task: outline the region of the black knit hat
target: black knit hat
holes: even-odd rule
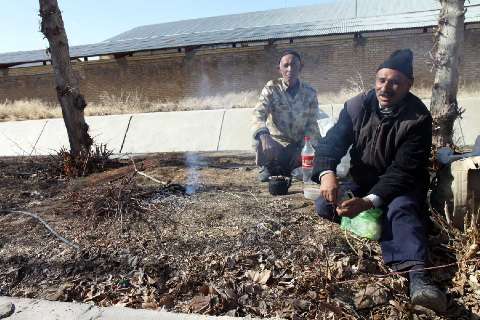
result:
[[[299,62],[302,63],[302,60],[300,54],[296,51],[292,49],[288,48],[290,49],[285,49],[281,54],[278,62],[280,63],[281,59],[285,56],[290,54],[298,58]]]
[[[412,64],[413,60],[413,52],[409,49],[401,49],[392,53],[389,58],[385,60],[382,64],[379,65],[377,71],[383,68],[387,68],[392,69],[399,71],[405,75],[408,79],[413,79],[413,68]]]

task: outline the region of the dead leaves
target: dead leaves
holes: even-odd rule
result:
[[[75,286],[73,285],[75,284],[71,283],[68,282],[63,284],[60,287],[56,288],[52,288],[47,292],[46,299],[52,301],[68,301],[68,291]]]
[[[214,299],[212,295],[208,295],[206,296],[195,296],[191,301],[189,304],[191,312],[197,313],[204,314],[209,311],[210,311],[210,301]]]
[[[53,207],[54,216],[60,226],[62,217],[66,216],[63,231],[87,246],[88,252],[82,259],[70,258],[55,260],[55,266],[49,256],[52,246],[35,251],[48,253],[37,259],[26,254],[24,260],[6,262],[0,272],[0,294],[49,298],[54,300],[87,302],[102,306],[120,305],[136,308],[159,309],[217,315],[264,317],[279,317],[288,319],[430,319],[434,316],[414,309],[409,305],[407,283],[402,277],[376,278],[372,274],[386,274],[378,244],[350,239],[348,244],[338,226],[320,221],[314,216],[312,204],[295,195],[280,199],[266,196],[260,186],[242,176],[249,173],[239,170],[203,168],[202,175],[212,177],[195,196],[185,196],[184,190],[143,184],[143,179],[121,179],[133,171],[126,168],[120,174],[116,173],[101,183],[89,183],[91,179],[65,192],[55,189],[65,205]],[[462,291],[449,291],[449,297],[456,303],[478,314],[479,284],[478,264],[468,263],[461,267],[455,286]],[[165,164],[158,162],[148,170],[153,176],[171,179],[178,183],[185,170],[178,159],[172,162],[170,154]],[[436,271],[436,280],[448,285],[453,270]],[[42,190],[42,197],[31,194],[39,202],[49,195],[44,190],[27,186],[24,190]],[[5,232],[0,240],[6,246],[16,238]],[[445,252],[436,255],[435,266],[445,262]],[[467,254],[472,242],[464,242],[461,247]],[[48,261],[47,267],[36,268]],[[25,268],[31,262],[35,268]],[[437,277],[442,272],[445,278]],[[371,285],[376,289],[366,290]]]
[[[199,294],[192,298],[188,304],[189,310],[191,312],[203,314],[207,314],[230,313],[236,314],[236,311],[241,303],[241,297],[239,299],[235,291],[231,289],[222,290],[216,288],[212,286],[208,286],[204,285],[199,288]]]
[[[267,269],[268,270],[258,271],[248,270],[246,273],[247,278],[257,283],[264,285],[266,285],[272,274],[272,271]]]
[[[383,287],[376,285],[368,284],[364,289],[359,291],[355,294],[354,301],[355,307],[359,310],[369,308],[371,308],[375,306],[382,305],[387,303],[389,298],[389,290]]]

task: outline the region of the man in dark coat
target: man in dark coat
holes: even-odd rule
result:
[[[445,294],[436,287],[425,270],[427,255],[427,246],[424,205],[429,182],[428,166],[432,136],[432,117],[422,101],[409,91],[413,83],[412,52],[408,49],[396,51],[383,63],[377,68],[375,89],[357,96],[346,102],[338,121],[318,146],[318,154],[315,166],[316,175],[319,179],[321,196],[316,200],[316,211],[321,216],[338,222],[342,216],[353,217],[361,212],[374,207],[382,209],[382,236],[380,240],[384,261],[395,271],[409,271],[411,302],[440,312],[444,311],[446,304]],[[347,151],[350,146],[351,166],[350,173],[353,180],[340,185],[336,177],[335,168]],[[340,201],[348,189],[356,196],[352,199]]]

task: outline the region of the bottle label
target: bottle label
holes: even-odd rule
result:
[[[304,155],[306,156],[302,156],[302,167],[305,168],[313,168],[314,156]]]

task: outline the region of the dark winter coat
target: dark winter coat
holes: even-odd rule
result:
[[[432,140],[432,119],[429,111],[419,98],[410,93],[394,108],[392,114],[385,116],[380,113],[379,104],[374,89],[365,94],[361,94],[347,101],[336,124],[321,141],[317,148],[318,154],[315,165],[315,171],[317,175],[324,170],[334,170],[350,146],[351,166],[350,173],[353,179],[362,189],[365,194],[374,194],[380,196],[387,203],[397,196],[416,190],[425,192],[429,184],[428,165]]]

